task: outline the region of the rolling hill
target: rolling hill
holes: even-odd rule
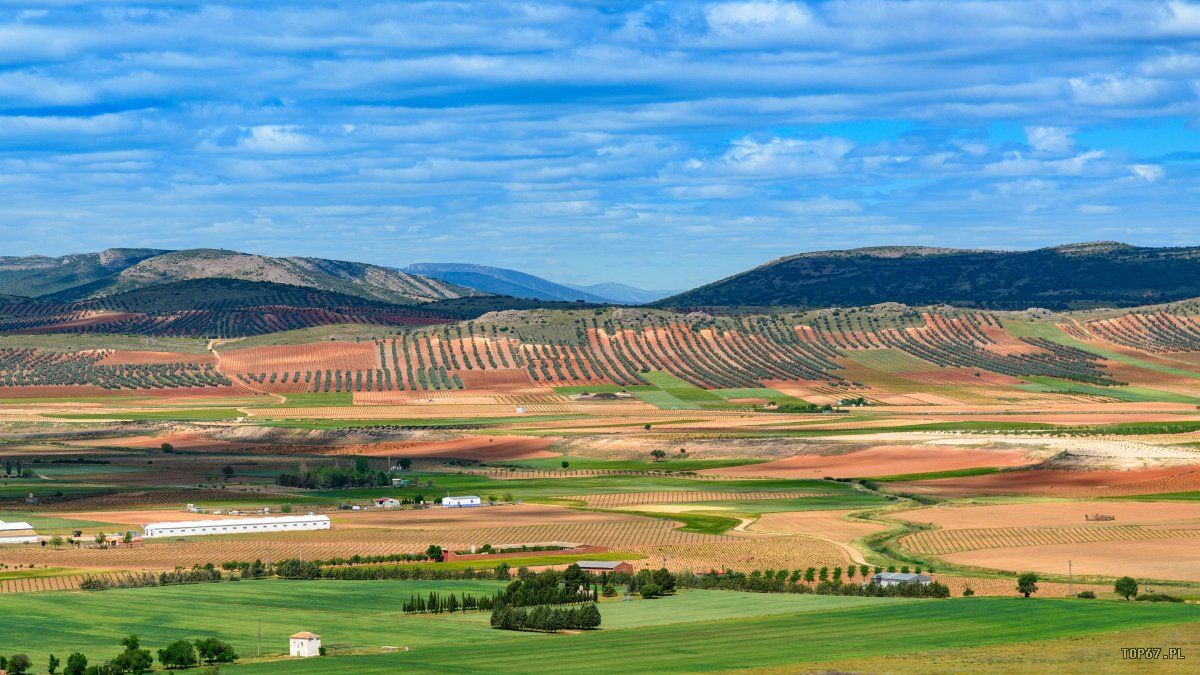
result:
[[[290,285],[337,293],[394,304],[416,304],[481,294],[475,290],[377,265],[306,257],[273,257],[213,249],[166,251],[150,249],[112,249],[96,253],[78,254],[52,258],[39,256],[0,258],[0,294],[34,297],[47,301],[71,302],[115,295],[181,281],[219,278]]]
[[[69,289],[94,283],[107,279],[144,260],[168,252],[156,249],[124,249],[116,248],[93,253],[73,254],[55,257],[44,256],[0,257],[0,294],[28,297],[35,297],[65,291]]]
[[[605,298],[617,303],[637,305],[649,303],[679,293],[679,290],[647,290],[614,281],[590,285],[563,284],[567,287]]]
[[[416,263],[405,268],[406,272],[424,276],[498,295],[508,295],[521,298],[570,302],[581,300],[586,302],[606,304],[614,300],[518,271],[481,265],[461,263]]]
[[[1037,307],[1059,310],[1101,307],[1129,307],[1175,301],[1200,296],[1200,248],[1147,248],[1112,242],[1096,242],[1022,251],[967,250],[913,247],[887,247],[804,253],[786,257],[652,304],[664,307],[794,306],[807,307],[862,306],[894,301],[910,305],[946,304],[993,309],[1022,309]]]

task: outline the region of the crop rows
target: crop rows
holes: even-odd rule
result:
[[[723,541],[691,544],[660,545],[640,547],[631,550],[646,556],[646,560],[630,561],[636,569],[656,569],[664,566],[675,572],[687,571],[705,572],[711,569],[749,572],[755,570],[804,569],[808,567],[837,566],[850,562],[847,553],[835,544],[819,539],[797,535],[748,538],[727,538]]]
[[[1194,316],[1185,316],[1159,311],[1149,312],[1135,312],[1117,318],[1088,322],[1087,327],[1097,335],[1111,342],[1145,351],[1159,353],[1200,351],[1200,319]]]
[[[123,575],[112,573],[107,574],[89,575],[73,575],[20,579],[0,580],[0,594],[11,593],[24,593],[54,591],[78,590],[82,581],[89,576],[97,576],[115,581]]]
[[[1004,334],[997,330],[989,330],[999,325],[999,321],[987,314],[966,314],[953,318],[934,313],[926,313],[924,326],[900,329],[885,329],[880,332],[859,336],[843,333],[824,334],[824,340],[840,349],[895,348],[922,360],[944,367],[959,367],[991,371],[1016,377],[1047,376],[1106,385],[1123,384],[1112,379],[1100,357],[1085,351],[1039,338],[1022,338],[1018,341],[1001,342],[996,338]]]
[[[561,498],[586,502],[589,507],[607,509],[638,505],[666,504],[717,501],[770,500],[826,496],[828,493],[809,492],[769,491],[755,492],[675,491],[669,492],[620,493],[563,497]]]
[[[912,552],[937,555],[995,548],[1035,546],[1109,541],[1161,539],[1200,537],[1200,529],[1171,530],[1167,529],[1145,529],[1138,526],[1116,526],[1112,527],[1020,528],[976,528],[929,531],[906,536],[900,542]]]
[[[53,386],[76,385],[92,385],[107,389],[165,389],[230,385],[231,381],[211,365],[186,362],[172,363],[103,365],[99,363],[109,352],[100,351],[71,353],[47,351],[30,348],[0,349],[0,387],[49,385]]]

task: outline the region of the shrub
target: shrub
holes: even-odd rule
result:
[[[662,589],[658,586],[654,584],[645,584],[639,588],[639,593],[643,598],[648,599],[657,597],[662,594]]]
[[[1135,601],[1156,602],[1162,602],[1181,603],[1185,601],[1182,598],[1163,593],[1147,593],[1136,596]]]
[[[1076,597],[1083,599],[1095,599],[1096,597],[1094,592],[1090,591],[1083,591],[1078,593]]]

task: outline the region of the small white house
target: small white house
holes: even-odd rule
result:
[[[396,508],[400,506],[401,502],[393,498],[385,497],[376,499],[375,502],[377,508]]]
[[[474,507],[481,506],[481,498],[478,496],[471,495],[469,496],[448,496],[443,498],[441,503],[443,507]]]
[[[290,636],[290,655],[294,657],[307,658],[320,656],[321,640],[320,636],[309,632],[305,631],[294,634]]]

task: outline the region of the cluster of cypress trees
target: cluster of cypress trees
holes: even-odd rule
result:
[[[460,595],[451,594],[443,595],[432,591],[429,596],[413,595],[404,604],[402,609],[403,613],[448,613],[474,611],[485,611],[493,609],[496,602],[495,597],[489,596],[478,597],[464,593]]]
[[[574,629],[589,630],[598,628],[601,624],[601,616],[596,604],[588,604],[578,607],[555,607],[540,605],[530,608],[516,607],[500,604],[494,608],[491,615],[490,624],[495,629],[524,631],[540,631],[553,632],[564,629]]]

